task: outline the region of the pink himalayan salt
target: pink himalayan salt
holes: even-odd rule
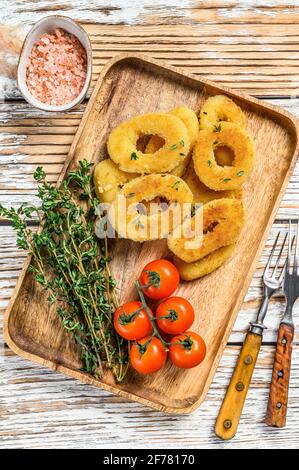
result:
[[[86,78],[87,62],[85,50],[79,40],[73,35],[60,28],[56,28],[53,32],[43,34],[39,40],[34,44],[26,68],[26,84],[29,91],[36,99],[43,103],[59,106],[69,103],[79,95],[84,85]]]

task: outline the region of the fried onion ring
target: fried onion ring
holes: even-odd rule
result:
[[[203,258],[195,262],[187,263],[176,256],[174,258],[174,262],[179,271],[181,279],[188,281],[200,278],[206,275],[211,273],[220,267],[230,257],[234,250],[235,244],[224,246],[214,251]]]
[[[96,165],[93,176],[94,185],[97,196],[101,202],[110,203],[116,198],[117,194],[124,184],[139,176],[139,174],[130,173],[121,171],[110,158],[102,161]]]
[[[195,112],[189,108],[185,107],[177,107],[172,110],[168,112],[174,115],[181,119],[185,125],[187,129],[190,141],[190,149],[192,149],[195,143],[198,136],[199,130],[199,124],[198,119]],[[185,172],[191,157],[190,152],[187,156],[184,151],[180,153],[182,153],[181,158],[182,156],[181,162],[174,169],[169,172],[172,174],[181,177]],[[150,139],[145,149],[145,153],[154,153],[163,146],[164,140],[158,135],[153,135]]]
[[[231,99],[224,95],[218,95],[210,97],[206,100],[201,109],[200,114],[200,129],[205,129],[211,127],[220,122],[225,121],[231,122],[242,127],[246,129],[247,127],[247,119],[240,107],[234,103]]]
[[[200,179],[205,185],[214,190],[226,190],[239,189],[247,178],[252,168],[254,159],[254,144],[252,139],[246,130],[228,122],[223,122],[218,126],[205,130],[200,131],[198,139],[194,147],[193,154],[194,168],[196,173]],[[214,151],[220,145],[230,147],[234,152],[234,159],[231,166],[220,166],[216,161]]]
[[[142,242],[146,240],[152,240],[166,237],[173,228],[182,221],[181,210],[182,203],[192,203],[193,198],[191,190],[183,180],[173,175],[167,174],[153,174],[136,178],[124,185],[120,192],[124,199],[118,198],[113,202],[114,213],[108,214],[110,221],[112,225],[120,236],[136,241]],[[148,212],[146,203],[150,201],[158,202],[156,211]],[[177,219],[171,216],[169,205],[179,210],[179,218]],[[164,203],[164,212],[161,208],[161,198],[165,199],[168,203]],[[123,208],[124,213],[120,212]]]
[[[183,176],[189,163],[191,159],[191,151],[187,156],[183,155],[181,159],[181,162],[172,170],[169,173],[176,176],[181,177]],[[161,146],[161,141],[162,141],[161,137],[157,136],[158,135],[153,135],[146,146],[145,153],[155,153]]]
[[[168,247],[173,253],[185,262],[190,263],[201,259],[220,248],[234,243],[238,237],[244,222],[244,211],[242,201],[235,199],[223,199],[213,200],[202,206],[198,209],[196,215],[190,219],[186,219],[181,225],[175,228],[168,238]],[[202,226],[200,232],[197,232],[195,225],[195,217],[198,221],[202,217]],[[189,232],[185,227],[190,227],[189,231],[190,235],[188,239],[185,234]],[[189,245],[191,241],[193,246]]]
[[[172,170],[169,173],[179,177],[183,176],[189,163],[191,159],[191,152],[186,156],[185,154],[181,156],[181,162]],[[164,140],[162,140],[160,136],[156,135],[153,135],[150,139],[146,147],[145,152],[146,153],[155,153],[163,144]]]
[[[199,124],[198,119],[195,112],[189,108],[181,106],[183,107],[176,107],[168,113],[174,115],[183,121],[187,129],[190,141],[190,147],[192,148],[196,141],[198,136],[199,130]],[[159,135],[153,135],[149,141],[146,147],[145,153],[153,153],[159,149],[163,145],[164,141]]]
[[[184,160],[181,161],[179,165],[174,168],[170,173],[171,174],[175,176],[181,177],[185,174],[186,170],[187,167],[190,162],[192,155],[190,152],[187,157],[184,157]]]
[[[195,172],[193,162],[191,161],[183,178],[191,190],[193,194],[193,199],[195,203],[200,203],[204,204],[208,202],[216,199],[227,198],[231,198],[242,199],[242,190],[232,190],[216,191],[209,188],[202,183]]]
[[[181,106],[182,107],[177,107],[170,111],[169,112],[169,113],[174,115],[181,119],[187,128],[190,141],[190,147],[192,148],[194,145],[197,139],[199,131],[199,122],[196,113],[191,109],[187,107]]]
[[[109,136],[107,145],[109,154],[111,158],[119,167],[122,171],[141,173],[158,173],[171,171],[179,164],[182,158],[181,153],[188,154],[190,146],[190,141],[187,129],[183,122],[177,117],[173,115],[165,113],[150,113],[133,118],[128,121],[124,122],[114,129]],[[154,153],[145,154],[136,148],[138,139],[141,134],[152,135],[158,135],[162,137],[165,142],[164,146]]]

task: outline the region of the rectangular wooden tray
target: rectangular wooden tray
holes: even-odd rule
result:
[[[123,54],[107,63],[100,76],[85,112],[71,148],[59,181],[63,179],[68,169],[76,167],[78,161],[85,158],[95,163],[107,156],[106,143],[109,131],[122,121],[139,114],[154,111],[166,111],[177,105],[186,105],[198,112],[202,103],[208,96],[225,93],[240,105],[248,117],[250,132],[254,138],[256,146],[256,159],[254,169],[244,187],[244,202],[247,213],[247,220],[232,258],[219,269],[203,279],[181,284],[178,294],[187,297],[195,307],[196,317],[194,328],[205,338],[207,345],[207,355],[202,365],[190,370],[179,370],[170,365],[152,376],[146,377],[130,372],[124,383],[114,384],[108,376],[99,381],[79,371],[80,364],[78,352],[61,326],[54,309],[49,307],[45,295],[27,270],[30,260],[26,261],[5,316],[5,339],[13,351],[22,356],[90,384],[165,412],[178,413],[187,413],[199,406],[207,392],[253,274],[269,230],[295,164],[298,148],[297,123],[293,117],[285,111],[253,98],[227,89],[212,82],[195,77],[175,68],[144,56]],[[145,261],[168,255],[165,241],[140,244],[122,240],[115,240],[112,256],[112,269],[124,300],[137,295],[128,287],[139,273]]]

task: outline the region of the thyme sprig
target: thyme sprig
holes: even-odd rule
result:
[[[108,247],[107,239],[98,240],[94,232],[94,225],[96,218],[96,212],[99,202],[92,187],[91,164],[84,160],[79,163],[78,169],[69,172],[67,177],[60,186],[56,187],[47,182],[45,173],[41,167],[37,168],[34,177],[39,183],[38,194],[41,203],[39,207],[22,204],[18,210],[13,208],[7,209],[0,204],[0,215],[10,220],[17,235],[17,245],[20,249],[28,250],[32,257],[32,262],[29,269],[35,279],[48,293],[48,301],[56,306],[56,310],[65,329],[70,332],[81,351],[83,370],[97,377],[102,377],[105,367],[110,368],[118,381],[123,380],[127,369],[128,357],[128,344],[115,333],[113,325],[113,313],[117,305],[114,289],[115,282],[110,273]],[[26,222],[36,215],[42,224],[40,230],[36,233],[30,229]]]

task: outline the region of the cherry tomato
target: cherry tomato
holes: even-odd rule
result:
[[[180,335],[176,336],[172,338],[171,343],[169,347],[169,355],[170,359],[177,367],[186,369],[194,367],[200,364],[203,360],[206,354],[206,346],[204,341],[201,336],[191,331],[187,331]]]
[[[185,331],[191,326],[194,320],[194,310],[192,306],[189,301],[181,297],[170,297],[161,303],[160,303],[156,311],[157,324],[162,331],[169,334],[176,335]]]
[[[156,300],[168,297],[177,289],[180,280],[179,273],[177,269],[174,264],[169,261],[165,259],[159,259],[161,260],[156,260],[149,263],[145,266],[140,276],[139,281],[140,285],[143,286],[151,285],[142,289],[145,295],[150,298]]]
[[[131,364],[134,369],[140,373],[145,374],[149,374],[157,371],[161,369],[164,365],[167,357],[167,353],[160,339],[153,337],[152,339],[148,336],[133,344],[130,351],[130,358]]]
[[[141,308],[143,304],[139,301],[133,301],[125,304],[121,306],[115,311],[114,316],[114,325],[115,329],[119,335],[128,340],[138,340],[148,335],[152,332],[152,327],[151,322],[144,308]],[[153,315],[150,309],[149,310],[151,315]]]

